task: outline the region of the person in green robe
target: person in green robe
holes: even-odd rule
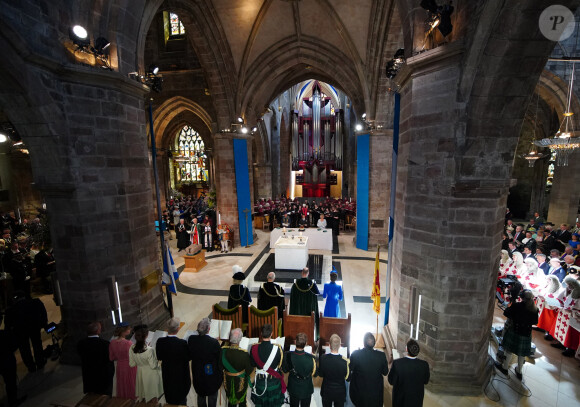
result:
[[[288,352],[284,360],[283,371],[289,373],[288,380],[288,392],[290,396],[290,407],[309,407],[311,403],[311,398],[314,390],[312,377],[316,375],[316,364],[314,356],[304,350],[307,343],[307,335],[304,333],[298,333],[296,336],[296,350],[292,352]]]
[[[309,273],[308,267],[305,267],[302,271],[302,278],[295,281],[291,289],[290,303],[289,310],[289,314],[294,315],[302,315],[309,316],[313,310],[315,314],[315,322],[316,340],[318,337],[318,323],[319,319],[318,296],[320,293],[315,281],[308,279]]]
[[[234,406],[245,407],[247,404],[247,391],[250,380],[250,376],[254,370],[249,353],[244,349],[238,347],[243,335],[241,328],[235,328],[230,333],[229,341],[231,346],[222,346],[221,360],[224,371],[224,388],[229,407],[236,407]]]

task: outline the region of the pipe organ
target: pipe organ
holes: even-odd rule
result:
[[[326,97],[321,91],[319,84],[315,83],[311,98],[304,98],[300,101],[302,114],[299,109],[292,113],[292,144],[291,148],[292,156],[292,171],[302,171],[302,175],[296,177],[296,185],[302,185],[302,197],[321,197],[330,196],[330,186],[336,183],[337,176],[332,171],[342,171],[343,163],[343,121],[344,117],[342,109],[335,111],[330,97]]]

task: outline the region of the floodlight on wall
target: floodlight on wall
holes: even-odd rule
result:
[[[406,61],[404,54],[404,49],[401,48],[396,51],[392,59],[387,62],[386,69],[386,74],[387,78],[392,79],[395,77]]]
[[[75,25],[69,29],[69,37],[73,42],[79,49],[84,49],[90,45],[90,41],[87,30],[83,26],[79,25]]]
[[[103,37],[100,37],[95,40],[95,43],[93,49],[96,54],[100,55],[104,55],[106,51],[110,45],[110,41]]]
[[[359,123],[355,125],[355,131],[359,132],[363,130],[363,128],[362,124]]]
[[[5,134],[1,133],[0,134],[0,143],[3,143],[7,141],[8,139],[8,138]]]
[[[366,119],[366,113],[363,113],[361,117],[362,117],[363,120]]]
[[[422,50],[426,48],[427,40],[436,28],[445,39],[452,31],[453,27],[451,20],[451,14],[455,11],[451,1],[444,5],[440,6],[433,0],[425,0],[421,2],[421,7],[429,12],[425,23],[427,31],[425,35],[425,39]]]
[[[245,126],[241,128],[241,133],[243,134],[247,134],[248,132],[247,126],[246,128]]]
[[[238,117],[237,119],[238,123],[243,123],[244,121],[242,117]]]
[[[87,30],[83,27],[79,25],[75,25],[69,29],[69,37],[76,46],[78,51],[94,55],[95,59],[100,61],[103,63],[102,67],[111,70],[112,69],[109,63],[108,53],[108,49],[110,45],[110,41],[103,37],[98,37],[95,41],[94,46],[91,46],[89,36]]]
[[[150,75],[158,75],[159,71],[159,66],[156,64],[151,64],[148,69],[147,74]]]

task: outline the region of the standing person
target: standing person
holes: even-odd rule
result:
[[[188,232],[190,236],[190,244],[197,244],[202,245],[203,243],[202,237],[203,235],[203,230],[202,226],[198,223],[197,217],[194,216],[192,220],[192,224],[191,228]]]
[[[229,341],[231,346],[223,346],[221,353],[221,364],[224,370],[224,388],[229,407],[245,407],[247,404],[247,390],[250,380],[250,376],[254,369],[252,365],[250,356],[246,350],[239,348],[239,344],[243,336],[243,331],[239,328],[235,328],[230,333]]]
[[[109,347],[109,357],[111,361],[117,361],[116,370],[116,396],[122,398],[135,399],[135,385],[137,370],[137,368],[129,366],[129,351],[133,343],[125,338],[128,336],[131,331],[131,327],[126,323],[120,323],[115,330],[115,334],[116,338],[111,341]]]
[[[244,287],[243,283],[245,276],[240,265],[234,265],[232,268],[234,273],[233,276],[233,283],[230,287],[228,298],[228,309],[234,308],[239,304],[242,308],[242,314],[243,322],[246,323],[248,322],[248,307],[252,300],[248,287]]]
[[[316,333],[315,340],[318,336],[317,331],[319,317],[318,300],[319,290],[315,281],[308,279],[309,274],[309,270],[306,266],[302,271],[302,278],[295,281],[291,289],[290,304],[289,313],[292,315],[302,315],[309,316],[313,310],[315,314],[315,325]]]
[[[17,394],[17,365],[14,353],[18,347],[18,343],[13,333],[5,329],[0,331],[0,374],[4,380],[8,405],[10,407],[15,407],[23,402],[26,397],[18,399]],[[0,314],[0,326],[2,322],[2,314]]]
[[[286,391],[286,386],[283,375],[279,372],[283,359],[283,353],[280,346],[271,344],[271,337],[273,329],[271,324],[264,324],[261,330],[262,341],[258,344],[253,345],[251,349],[251,357],[252,363],[256,368],[255,381],[252,393],[251,398],[255,406],[276,407],[282,406],[284,402],[284,395]]]
[[[129,354],[129,366],[136,367],[137,371],[135,390],[135,395],[138,400],[142,400],[149,401],[154,398],[159,399],[163,394],[163,387],[161,375],[161,369],[154,349],[146,344],[148,333],[146,326],[141,326],[135,330],[134,337],[136,343],[130,347]]]
[[[33,372],[44,367],[46,363],[43,350],[41,335],[41,331],[47,324],[47,314],[45,306],[39,298],[27,299],[25,293],[21,291],[16,291],[14,299],[14,304],[6,310],[5,323],[6,329],[10,330],[15,334],[22,359],[29,372]],[[31,350],[31,343],[34,354],[34,359]]]
[[[325,229],[327,226],[327,222],[323,213],[320,213],[319,219],[318,219],[316,224],[318,228]]]
[[[230,230],[228,225],[224,224],[220,224],[219,226],[218,224],[218,238],[220,242],[221,248],[221,253],[228,253],[229,251],[229,242],[231,238],[230,235]]]
[[[411,339],[406,344],[407,355],[394,361],[388,376],[389,383],[393,385],[392,402],[392,406],[411,407],[420,407],[423,405],[424,393],[424,386],[429,382],[430,376],[429,364],[425,361],[417,359],[420,349],[418,344],[415,340]]]
[[[276,306],[278,310],[278,318],[282,318],[285,307],[285,293],[282,287],[274,282],[276,277],[274,271],[267,274],[267,282],[262,284],[258,292],[258,299],[257,308],[260,310],[268,310],[273,307]]]
[[[341,339],[338,335],[334,334],[330,338],[330,353],[322,355],[319,362],[318,375],[323,378],[321,389],[321,394],[323,407],[343,407],[346,400],[346,381],[350,381],[350,360],[338,354],[341,344]]]
[[[52,285],[52,274],[56,269],[55,258],[54,258],[52,249],[47,249],[43,245],[39,252],[35,255],[34,259],[34,263],[36,270],[36,275],[40,277],[42,281],[43,292],[47,294],[51,294],[53,290]]]
[[[343,294],[342,287],[336,283],[338,276],[337,272],[334,269],[330,274],[331,282],[324,285],[323,298],[326,298],[326,302],[324,312],[324,317],[335,317],[340,318],[341,316],[339,305],[339,301],[343,299]]]
[[[177,337],[176,335],[180,327],[180,321],[176,318],[171,318],[168,323],[168,336],[164,338],[158,338],[156,345],[156,353],[158,360],[162,362],[162,379],[166,402],[170,404],[183,405],[187,405],[187,396],[191,387],[191,383],[189,367],[189,349],[186,341]]]
[[[215,407],[217,402],[218,391],[223,382],[222,370],[220,364],[221,348],[218,341],[208,335],[210,328],[210,321],[207,317],[198,322],[197,331],[198,335],[191,335],[188,340],[188,345],[190,354],[192,379],[194,388],[197,394],[197,407]]]
[[[534,295],[530,290],[525,290],[520,293],[521,302],[516,302],[514,298],[510,305],[505,309],[504,314],[507,318],[504,328],[504,334],[502,344],[505,351],[505,358],[503,363],[495,362],[495,367],[506,376],[509,375],[508,370],[513,353],[518,356],[518,365],[515,370],[516,376],[520,381],[522,378],[522,368],[525,361],[525,357],[531,355],[532,325],[538,324],[538,310],[534,302]]]
[[[305,333],[298,333],[296,336],[296,350],[293,352],[288,352],[284,360],[283,371],[289,373],[288,380],[288,390],[290,397],[290,407],[310,407],[311,399],[314,390],[312,377],[316,375],[316,364],[314,356],[304,350],[307,343],[307,337]]]
[[[353,352],[351,356],[351,365],[352,376],[350,390],[350,396],[351,400],[356,407],[383,407],[383,391],[384,385],[383,378],[388,372],[388,366],[385,353],[374,349],[375,343],[375,339],[373,333],[367,332],[364,336],[364,348]]]
[[[98,337],[101,333],[102,329],[100,322],[91,322],[87,328],[87,337],[81,340],[77,346],[77,351],[81,358],[83,385],[83,392],[100,394],[112,396],[113,384],[113,379],[115,370],[113,362],[109,358],[109,341]]]
[[[209,252],[213,251],[213,235],[212,222],[209,216],[210,215],[205,215],[205,217],[202,225],[204,233],[204,242],[203,244],[205,249]]]
[[[179,252],[187,248],[190,244],[189,234],[187,230],[187,226],[185,224],[185,219],[179,219],[179,222],[176,224],[175,229],[177,244],[178,252]]]

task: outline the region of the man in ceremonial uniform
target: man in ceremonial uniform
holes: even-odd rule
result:
[[[180,321],[176,318],[171,318],[168,323],[168,336],[164,338],[159,338],[156,344],[156,351],[157,359],[162,362],[162,379],[166,402],[170,404],[183,405],[187,405],[187,396],[190,390],[191,384],[189,364],[190,357],[188,345],[186,341],[177,337],[176,335],[180,327]]]
[[[298,333],[296,336],[296,351],[287,353],[283,368],[284,372],[289,373],[288,380],[288,390],[290,397],[290,407],[310,407],[311,399],[314,390],[312,378],[316,375],[316,364],[314,356],[310,353],[306,353],[304,349],[307,343],[307,337],[305,333]]]
[[[285,293],[282,287],[274,282],[275,278],[275,272],[270,272],[267,276],[267,282],[262,284],[258,292],[258,309],[263,310],[268,310],[274,306],[278,307],[278,318],[282,318],[285,307]]]
[[[232,309],[238,305],[242,306],[242,316],[244,324],[248,322],[248,308],[252,300],[250,293],[249,288],[243,285],[245,275],[240,265],[234,265],[232,269],[234,273],[232,277],[233,279],[233,283],[230,287],[228,298],[228,309]]]
[[[255,382],[251,397],[255,406],[280,407],[284,402],[284,395],[286,391],[286,386],[283,375],[279,371],[283,361],[283,352],[280,346],[271,344],[271,337],[273,329],[271,324],[265,324],[261,330],[262,342],[252,346],[251,353],[251,360],[253,365],[256,366]]]
[[[388,372],[388,366],[385,354],[383,351],[374,350],[375,343],[375,339],[372,333],[369,332],[364,335],[364,348],[353,352],[351,358],[352,379],[350,389],[350,396],[351,400],[356,407],[383,407],[383,391],[384,385],[383,378]]]
[[[339,354],[341,343],[341,339],[338,335],[334,334],[330,338],[330,353],[321,355],[318,372],[318,376],[322,377],[321,394],[323,407],[343,407],[346,400],[346,381],[350,381],[350,361]]]
[[[202,237],[204,233],[203,228],[198,222],[197,217],[193,217],[192,225],[190,231],[189,230],[191,244],[203,244],[203,240]]]
[[[247,388],[250,381],[250,376],[254,369],[252,365],[250,356],[246,350],[238,347],[243,335],[241,328],[235,328],[230,333],[229,341],[231,345],[222,347],[221,356],[221,364],[224,369],[224,388],[229,407],[236,407],[234,406],[245,407],[247,404]]]
[[[309,316],[313,310],[315,314],[316,337],[317,337],[319,316],[318,297],[317,297],[320,293],[315,281],[308,279],[309,274],[309,270],[306,266],[302,271],[302,278],[295,281],[291,289],[290,306],[289,313],[292,315],[302,315]]]

